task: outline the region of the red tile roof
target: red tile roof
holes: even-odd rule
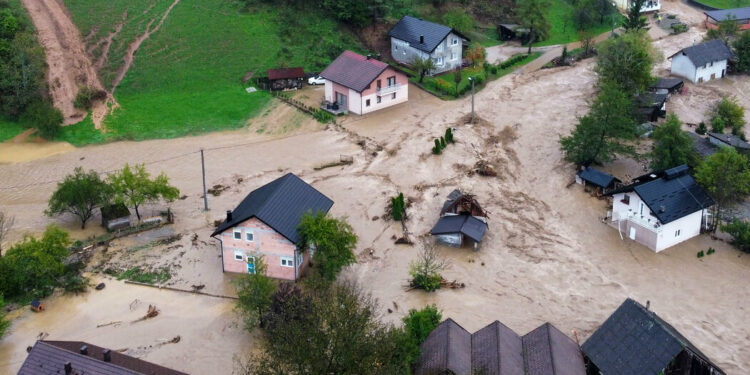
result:
[[[285,79],[296,78],[304,78],[305,74],[303,68],[299,67],[291,68],[269,69],[267,71],[267,75],[269,80]]]
[[[388,64],[377,60],[360,55],[351,51],[345,51],[322,72],[321,76],[326,79],[359,92],[365,90],[384,70],[388,68]]]

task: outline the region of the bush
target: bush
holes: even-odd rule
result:
[[[29,105],[26,109],[21,118],[21,122],[25,124],[28,127],[37,129],[39,135],[46,139],[53,139],[59,134],[60,126],[64,120],[63,114],[57,109],[52,106],[49,102],[38,100]]]
[[[744,252],[750,253],[750,223],[736,219],[734,219],[731,223],[721,226],[721,230],[731,235],[733,239],[732,240],[732,244]]]
[[[711,120],[712,132],[719,133],[723,133],[724,130],[726,125],[725,124],[724,120],[720,117],[716,116],[718,117],[715,117]]]
[[[87,86],[79,88],[79,91],[74,101],[74,107],[80,109],[89,110],[92,106],[94,101],[106,99],[106,92],[102,90],[96,90]]]
[[[715,118],[720,118],[725,126],[732,128],[733,133],[739,133],[745,123],[744,114],[744,108],[738,103],[736,98],[730,97],[724,97],[717,105]]]
[[[396,197],[391,198],[391,210],[392,216],[395,221],[402,221],[405,217],[405,202],[403,193],[399,193]]]
[[[440,272],[446,269],[449,265],[447,261],[441,258],[435,248],[431,247],[425,247],[420,253],[417,259],[410,263],[410,268],[409,273],[412,277],[410,284],[411,287],[424,290],[430,292],[441,288],[442,276]]]
[[[506,60],[500,64],[500,69],[505,69],[510,67],[520,62],[525,59],[528,55],[519,54],[511,57]]]
[[[704,257],[704,255],[705,255],[703,250],[702,250],[697,253],[697,257],[700,258]]]
[[[437,78],[433,81],[437,89],[442,93],[449,93],[453,92],[453,89],[454,85],[447,81],[441,78]]]
[[[452,130],[449,126],[446,130],[445,137],[446,142],[451,143],[455,143],[453,135]]]
[[[5,305],[4,300],[2,294],[0,294],[0,339],[2,338],[5,332],[10,325],[10,321],[5,320],[6,311],[5,313]]]
[[[433,148],[432,149],[433,154],[437,155],[441,154],[443,148],[441,146],[439,139],[436,138],[434,141],[435,144]]]
[[[442,320],[442,316],[435,305],[429,305],[420,310],[410,309],[408,315],[403,318],[404,326],[406,333],[414,340],[417,345],[421,345],[429,335]]]
[[[700,122],[698,126],[695,131],[697,134],[704,135],[707,133],[707,128],[705,122]]]
[[[428,292],[434,291],[440,289],[441,285],[442,277],[440,274],[425,274],[413,273],[412,276],[411,286],[420,289],[422,289]]]
[[[446,142],[444,137],[441,137],[440,140],[440,146],[443,150],[446,146]]]
[[[490,68],[491,74],[496,75],[498,71],[498,68],[495,66],[493,66]]]

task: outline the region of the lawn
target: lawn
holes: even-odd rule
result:
[[[746,7],[750,6],[750,0],[695,0],[698,2],[713,8],[724,9]]]
[[[573,42],[579,40],[578,30],[573,20],[573,15],[574,7],[570,2],[563,0],[552,0],[547,11],[547,16],[551,23],[551,27],[548,39],[534,44],[536,46],[543,46],[554,45]],[[605,17],[604,22],[593,27],[589,31],[596,35],[609,31],[612,27],[612,21],[611,17]],[[618,26],[621,24],[625,17],[618,13],[615,18]]]
[[[26,128],[18,122],[13,121],[0,117],[0,142],[2,142],[13,138],[24,131]]]
[[[344,49],[363,50],[355,38],[316,8],[296,12],[294,18],[287,14],[290,10],[281,6],[258,5],[243,11],[238,2],[223,0],[182,0],[174,7],[161,28],[142,44],[128,73],[115,91],[115,96],[121,107],[105,120],[106,135],[96,135],[88,118],[63,135],[78,145],[121,139],[168,138],[243,127],[248,119],[260,113],[272,98],[265,92],[246,93],[245,88],[253,84],[241,82],[246,75],[263,76],[267,68],[283,66],[303,66],[306,71],[319,72]],[[152,0],[65,0],[73,18],[90,45],[95,45],[127,11],[128,19],[117,37],[104,70],[106,84],[112,81],[106,72],[114,72],[119,68],[124,49],[153,17],[160,17],[172,0],[157,0],[151,9]]]

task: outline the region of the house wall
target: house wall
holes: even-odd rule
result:
[[[697,81],[696,76],[696,69],[695,67],[688,57],[681,53],[680,53],[672,57],[671,68],[671,74],[682,77],[687,79],[694,83]]]
[[[430,55],[411,46],[406,42],[397,38],[391,37],[391,56],[400,63],[410,65],[417,57],[423,59],[430,57],[435,63],[436,67],[430,74],[436,74],[452,70],[461,66],[464,39],[452,32],[435,48],[435,49]],[[452,44],[455,39],[456,43]],[[440,63],[442,57],[442,63]]]
[[[459,233],[454,234],[449,234],[435,235],[436,241],[440,244],[445,246],[456,247],[462,247],[462,240],[463,236]]]
[[[222,242],[224,271],[235,273],[248,273],[247,264],[248,257],[262,257],[267,267],[266,273],[269,277],[287,280],[295,280],[295,268],[297,268],[296,278],[300,277],[305,271],[309,263],[309,251],[305,251],[302,255],[301,263],[296,250],[296,246],[286,238],[264,223],[256,218],[251,218],[234,227],[229,228],[216,237]],[[293,259],[294,267],[281,266],[281,257]],[[235,229],[241,231],[241,239],[237,240],[233,237]],[[246,233],[253,233],[253,241],[247,240]],[[235,260],[235,254],[243,256],[242,260]]]
[[[700,210],[662,226],[662,230],[659,234],[657,245],[655,251],[658,252],[691,238],[699,235],[704,210]],[[679,229],[679,235],[676,233]]]
[[[641,12],[651,12],[656,11],[660,9],[660,0],[646,0],[641,8]],[[620,9],[626,11],[629,9],[632,2],[631,0],[615,0],[616,6]]]
[[[392,68],[388,68],[370,84],[370,88],[363,91],[361,95],[362,114],[368,113],[394,105],[408,101],[408,79],[406,75]],[[387,85],[388,77],[396,76],[396,90],[392,92]],[[381,96],[377,90],[377,81],[380,80],[382,89],[384,90]],[[377,102],[377,97],[381,97],[381,103]],[[370,105],[367,107],[367,100],[370,100]],[[395,92],[396,98],[392,98]]]
[[[715,79],[719,79],[726,75],[727,61],[725,60],[715,62],[699,67],[695,67],[688,57],[681,53],[672,58],[671,70],[672,74],[680,76],[690,80],[694,83],[706,82],[710,80],[713,73]]]

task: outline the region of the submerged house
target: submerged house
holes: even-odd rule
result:
[[[696,84],[719,78],[723,78],[727,72],[728,61],[733,58],[733,54],[727,45],[721,40],[714,39],[689,47],[685,48],[669,57],[671,60],[671,73],[685,78]]]
[[[694,345],[674,328],[655,313],[628,297],[617,309],[592,335],[581,347],[587,360],[590,374],[685,375],[721,375],[726,374]]]
[[[657,252],[699,235],[708,214],[707,209],[713,205],[714,201],[707,193],[688,173],[687,164],[660,172],[648,174],[634,179],[631,184],[608,193],[613,199],[610,225],[618,229],[621,235],[637,242]]]
[[[391,55],[393,59],[402,64],[409,65],[413,63],[415,59],[431,59],[434,63],[435,67],[429,74],[436,74],[456,69],[461,67],[464,42],[468,42],[469,38],[450,27],[434,23],[410,16],[405,16],[388,32],[391,39]]]
[[[731,147],[735,148],[738,152],[742,153],[746,153],[750,152],[750,144],[737,136],[730,134],[717,133],[710,132],[708,135],[708,139],[710,143],[718,147]]]
[[[325,101],[323,109],[336,114],[350,112],[361,115],[408,101],[408,79],[406,75],[383,62],[368,56],[360,55],[351,51],[345,51],[334,60],[320,75],[325,81]]]
[[[188,375],[185,373],[174,370],[111,350],[84,342],[76,341],[39,341],[28,350],[28,355],[17,375],[51,375],[62,374],[66,375],[83,374],[108,375]]]
[[[311,258],[311,251],[296,248],[299,238],[297,229],[304,214],[327,213],[333,205],[333,201],[293,174],[289,173],[253,191],[232,211],[227,211],[226,218],[211,235],[220,241],[223,271],[235,273],[256,273],[256,263],[262,257],[267,269],[266,274],[270,277],[285,280],[297,280],[303,275]]]
[[[420,356],[415,370],[415,375],[471,375],[475,374],[490,375],[586,375],[583,356],[578,344],[549,323],[544,324],[521,337],[498,320],[471,334],[449,317],[434,329],[420,347]]]
[[[458,190],[454,190],[449,195],[440,212],[440,218],[431,230],[431,234],[436,237],[437,241],[443,245],[455,247],[461,247],[467,238],[473,242],[474,250],[478,249],[479,244],[482,240],[488,226],[486,222],[487,218],[487,214],[481,207],[473,195],[468,194],[464,194]]]

